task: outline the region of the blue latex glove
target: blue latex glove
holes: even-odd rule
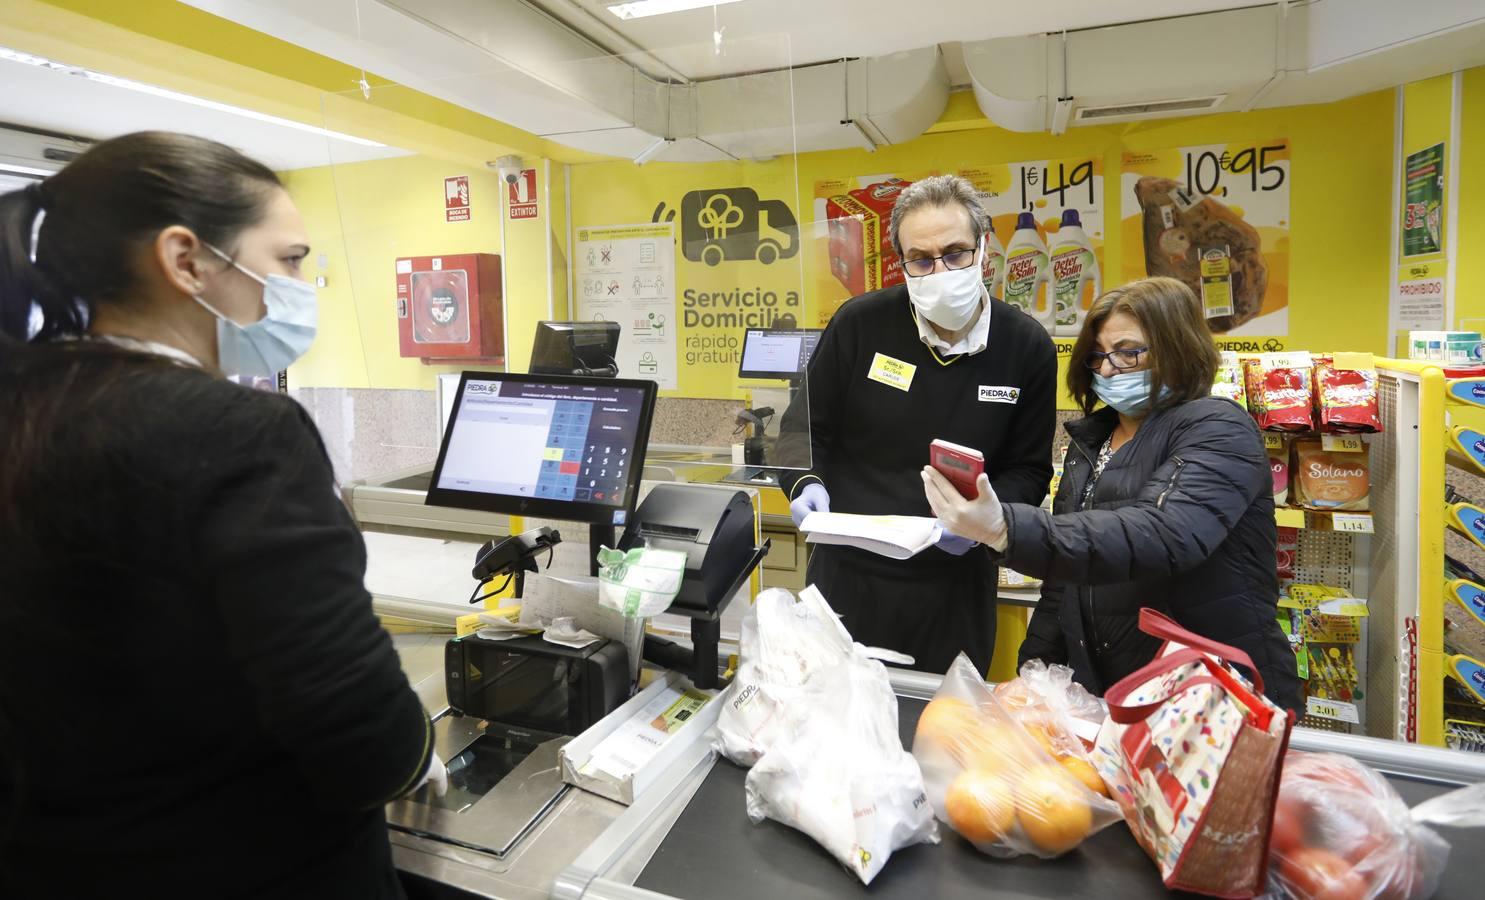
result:
[[[940,538],[935,546],[939,549],[953,556],[961,556],[978,545],[977,541],[954,534],[945,527]]]
[[[813,512],[830,512],[830,500],[828,492],[822,484],[812,481],[804,487],[790,505],[791,516],[796,527],[800,525],[806,516]]]

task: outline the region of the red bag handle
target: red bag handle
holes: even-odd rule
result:
[[[1267,732],[1272,720],[1273,709],[1229,672],[1205,654],[1195,649],[1188,648],[1161,657],[1122,680],[1106,693],[1110,719],[1120,725],[1131,725],[1145,720],[1173,698],[1199,685],[1212,684],[1220,686],[1244,706],[1252,725]],[[1193,677],[1182,683],[1177,690],[1161,698],[1135,706],[1124,705],[1121,700],[1154,677],[1198,661],[1208,670],[1208,675]]]
[[[1139,619],[1139,628],[1149,635],[1169,641],[1177,642],[1247,668],[1252,674],[1254,687],[1259,694],[1265,692],[1261,673],[1248,655],[1240,649],[1199,636],[1182,627],[1169,617],[1151,608],[1141,608]]]

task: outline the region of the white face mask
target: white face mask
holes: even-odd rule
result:
[[[208,304],[198,295],[194,299],[217,318],[218,359],[221,370],[229,374],[268,377],[285,370],[309,349],[317,330],[317,302],[315,286],[298,280],[275,274],[262,277],[246,269],[215,247],[207,245],[210,250],[253,280],[263,285],[263,297],[266,313],[264,318],[245,326],[230,319]]]
[[[919,277],[906,276],[905,281],[912,304],[918,314],[934,324],[949,331],[957,331],[969,324],[979,310],[984,295],[981,248],[976,254],[975,262],[966,268],[933,273]]]

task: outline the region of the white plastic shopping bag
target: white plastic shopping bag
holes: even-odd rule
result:
[[[938,829],[917,761],[903,749],[898,729],[898,703],[884,666],[858,649],[837,664],[812,672],[797,700],[784,710],[784,731],[751,770],[746,778],[747,814],[756,825],[767,817],[795,828],[812,837],[865,884],[869,884],[897,849],[920,843],[939,843]]]
[[[740,766],[752,766],[783,733],[784,713],[800,702],[804,684],[811,674],[845,660],[852,653],[852,639],[817,589],[811,585],[797,596],[778,588],[762,591],[741,625],[739,669],[725,695],[717,724],[717,750]]]

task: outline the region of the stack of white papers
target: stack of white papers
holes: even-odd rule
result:
[[[813,512],[804,519],[799,529],[811,543],[832,544],[851,546],[894,559],[908,559],[936,544],[942,534],[942,528],[935,518],[906,516],[880,516],[819,512]]]

